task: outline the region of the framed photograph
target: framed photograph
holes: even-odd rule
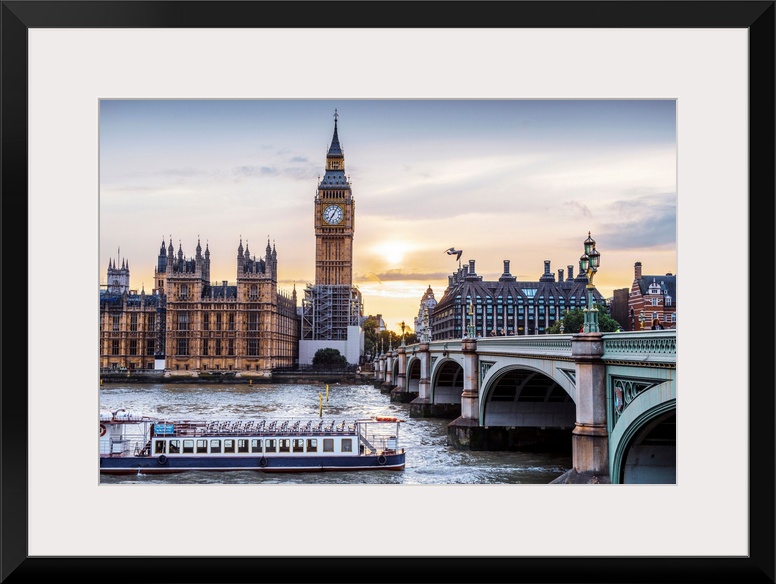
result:
[[[774,391],[751,383],[753,366],[773,362],[773,328],[761,324],[773,303],[774,195],[774,1],[347,2],[63,1],[2,1],[2,165],[5,278],[5,382],[2,388],[2,530],[0,580],[11,583],[73,578],[78,581],[163,582],[403,582],[753,582],[774,582]],[[113,99],[184,100],[274,99],[675,100],[677,145],[677,284],[684,300],[678,321],[677,478],[675,485],[336,485],[100,485],[94,436],[99,358],[97,280],[105,269],[99,255],[100,101]],[[9,283],[18,282],[24,290],[11,296]],[[770,302],[754,304],[764,290]]]

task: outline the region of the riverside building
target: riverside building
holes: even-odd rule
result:
[[[154,276],[154,288],[151,294],[130,290],[129,262],[109,262],[106,287],[100,292],[100,368],[110,370],[165,370],[171,375],[192,375],[202,372],[234,372],[244,375],[267,375],[273,368],[294,366],[298,358],[299,320],[295,290],[289,294],[277,290],[277,251],[268,241],[264,258],[251,257],[247,242],[244,248],[241,238],[237,249],[236,266],[236,283],[210,283],[210,251],[206,243],[204,253],[198,240],[194,257],[185,258],[181,243],[176,255],[171,239],[167,248],[162,240]]]
[[[538,335],[545,334],[546,330],[562,317],[564,311],[585,307],[587,303],[587,290],[588,278],[582,271],[574,278],[573,265],[567,265],[568,275],[564,277],[564,270],[559,270],[558,280],[550,270],[550,260],[544,261],[544,272],[538,281],[518,281],[510,272],[510,260],[504,260],[502,273],[498,280],[486,281],[475,272],[475,260],[471,260],[448,278],[448,287],[432,311],[430,326],[433,340],[460,339],[467,335],[471,320],[476,337],[491,336]],[[606,302],[597,289],[592,290],[597,305],[606,306]]]
[[[637,330],[650,329],[654,320],[657,319],[665,329],[676,329],[676,276],[670,273],[662,275],[643,275],[642,270],[642,263],[637,261],[634,265],[634,278],[627,301],[628,305],[628,317],[627,330]]]

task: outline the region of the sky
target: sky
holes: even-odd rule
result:
[[[106,284],[108,261],[129,262],[131,289],[151,292],[158,253],[163,241],[193,258],[198,240],[211,251],[211,282],[236,281],[236,255],[241,238],[255,257],[263,256],[268,240],[277,249],[279,290],[289,293],[314,283],[315,243],[313,220],[314,198],[338,114],[338,133],[355,202],[354,283],[362,292],[365,315],[381,314],[388,328],[400,333],[402,320],[411,328],[423,295],[429,285],[439,301],[458,262],[444,251],[451,247],[462,251],[461,264],[475,260],[476,271],[485,281],[499,278],[508,259],[511,273],[521,281],[538,281],[548,260],[553,273],[578,265],[589,232],[602,259],[593,283],[606,298],[633,283],[635,262],[641,262],[644,274],[676,274],[677,198],[676,104],[674,100],[296,100],[101,100],[99,114],[99,212],[100,284]]]

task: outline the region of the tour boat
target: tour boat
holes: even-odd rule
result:
[[[169,420],[136,415],[122,409],[115,412],[100,412],[99,429],[99,448],[100,472],[108,474],[163,473],[191,471],[217,471],[250,470],[273,472],[355,471],[366,470],[402,470],[405,465],[405,449],[398,446],[398,433],[401,420],[395,417],[383,416],[351,421],[341,420],[291,420],[283,419],[206,421],[196,420]]]

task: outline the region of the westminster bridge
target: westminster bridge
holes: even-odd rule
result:
[[[456,417],[448,426],[448,443],[458,448],[476,450],[512,449],[554,440],[571,440],[573,468],[554,482],[567,483],[675,483],[676,355],[676,330],[594,333],[507,337],[486,337],[433,341],[398,347],[380,356],[374,361],[375,383],[391,394],[391,400],[409,403],[411,417]]]

